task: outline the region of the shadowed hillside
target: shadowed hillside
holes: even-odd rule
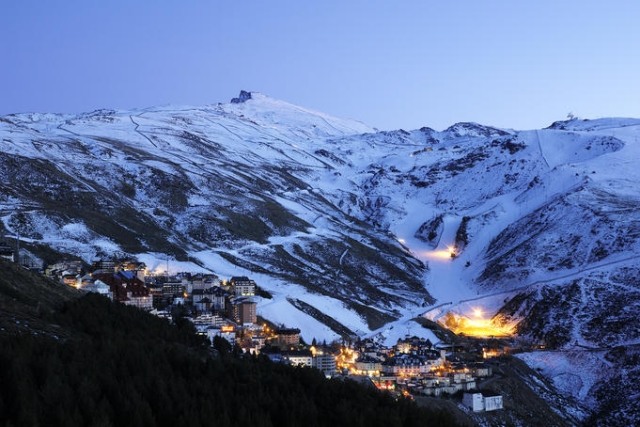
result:
[[[114,303],[96,294],[88,294],[76,299],[74,292],[1,261],[3,277],[0,283],[0,300],[3,310],[0,346],[0,424],[8,426],[187,426],[300,426],[383,426],[454,425],[447,414],[419,409],[411,400],[395,400],[392,396],[347,380],[326,380],[320,371],[309,368],[295,368],[273,363],[267,359],[238,356],[223,339],[215,342],[217,351],[213,351],[187,320],[174,325],[134,308]],[[12,319],[17,326],[9,328]]]
[[[6,335],[26,332],[36,334],[42,333],[55,336],[64,332],[53,321],[52,315],[66,302],[79,296],[79,292],[65,285],[51,281],[36,273],[31,272],[0,258],[0,334]]]

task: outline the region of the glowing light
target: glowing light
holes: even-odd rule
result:
[[[443,261],[450,260],[451,258],[451,252],[447,250],[435,250],[433,251],[428,251],[424,253],[425,257],[432,260],[437,261]]]
[[[505,350],[503,348],[502,350],[498,349],[487,349],[483,348],[483,357],[484,359],[488,359],[501,356],[501,355],[505,354]]]
[[[444,249],[429,251],[424,252],[423,255],[427,258],[436,261],[446,261],[451,259],[457,257],[456,247],[453,245],[447,245],[446,249]]]
[[[447,313],[441,323],[456,334],[462,334],[475,337],[503,337],[512,335],[514,326],[505,324],[501,325],[497,323],[491,318],[483,318],[484,313],[480,307],[473,310],[473,318],[453,313]]]

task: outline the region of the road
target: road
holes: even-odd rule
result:
[[[534,287],[544,285],[550,285],[558,281],[582,276],[584,273],[619,264],[623,264],[631,261],[640,260],[640,255],[636,255],[632,256],[614,260],[601,262],[593,264],[587,267],[580,268],[576,271],[564,274],[557,275],[553,277],[542,280],[537,280],[521,286],[507,290],[488,293],[472,298],[455,301],[444,302],[429,308],[423,315],[423,316],[432,311],[447,305],[455,306],[461,304],[480,300],[496,296],[511,294],[522,291],[531,289]]]
[[[140,131],[139,128],[140,125],[134,120],[132,115],[128,115],[131,121],[135,126],[134,131],[143,137],[148,141],[157,149],[157,145],[152,141],[152,139]],[[142,115],[144,113],[139,113],[141,114],[137,115],[138,117]]]

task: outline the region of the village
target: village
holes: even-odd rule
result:
[[[468,410],[475,412],[495,411],[503,408],[502,395],[479,390],[483,381],[487,381],[494,375],[492,359],[508,351],[501,342],[479,342],[475,339],[472,346],[443,342],[433,343],[428,339],[407,335],[389,348],[375,339],[346,336],[339,341],[305,343],[296,325],[275,325],[257,314],[257,296],[269,296],[251,277],[239,276],[222,279],[214,274],[179,273],[174,275],[149,273],[144,263],[132,260],[97,260],[87,270],[81,261],[67,261],[48,266],[43,272],[48,277],[84,292],[95,292],[122,304],[133,306],[170,321],[182,317],[192,322],[197,333],[205,337],[213,344],[218,336],[239,352],[256,355],[261,354],[275,362],[318,369],[328,378],[340,376],[363,382],[398,396],[457,397]],[[1,255],[12,260],[8,250]]]

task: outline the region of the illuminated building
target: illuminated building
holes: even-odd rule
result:
[[[255,296],[256,282],[244,276],[237,276],[235,277],[231,277],[230,282],[231,286],[233,290],[233,294],[238,297],[247,296]]]
[[[419,376],[427,373],[431,370],[431,365],[427,363],[425,357],[405,354],[400,354],[384,361],[381,365],[381,371],[383,375],[402,376],[410,377]]]
[[[409,337],[408,335],[403,339],[398,339],[395,348],[397,353],[412,354],[421,354],[429,352],[433,349],[433,345],[429,339],[422,338],[415,336]]]
[[[317,369],[321,371],[328,377],[334,376],[337,370],[336,357],[331,352],[328,348],[322,347],[311,347],[311,352],[313,356],[312,362],[312,366]]]
[[[382,369],[382,362],[375,358],[362,355],[356,360],[354,365],[355,373],[360,375],[375,376],[379,376]]]
[[[300,329],[294,328],[279,328],[275,330],[276,337],[273,344],[283,348],[287,348],[293,346],[297,346],[300,342]]]

